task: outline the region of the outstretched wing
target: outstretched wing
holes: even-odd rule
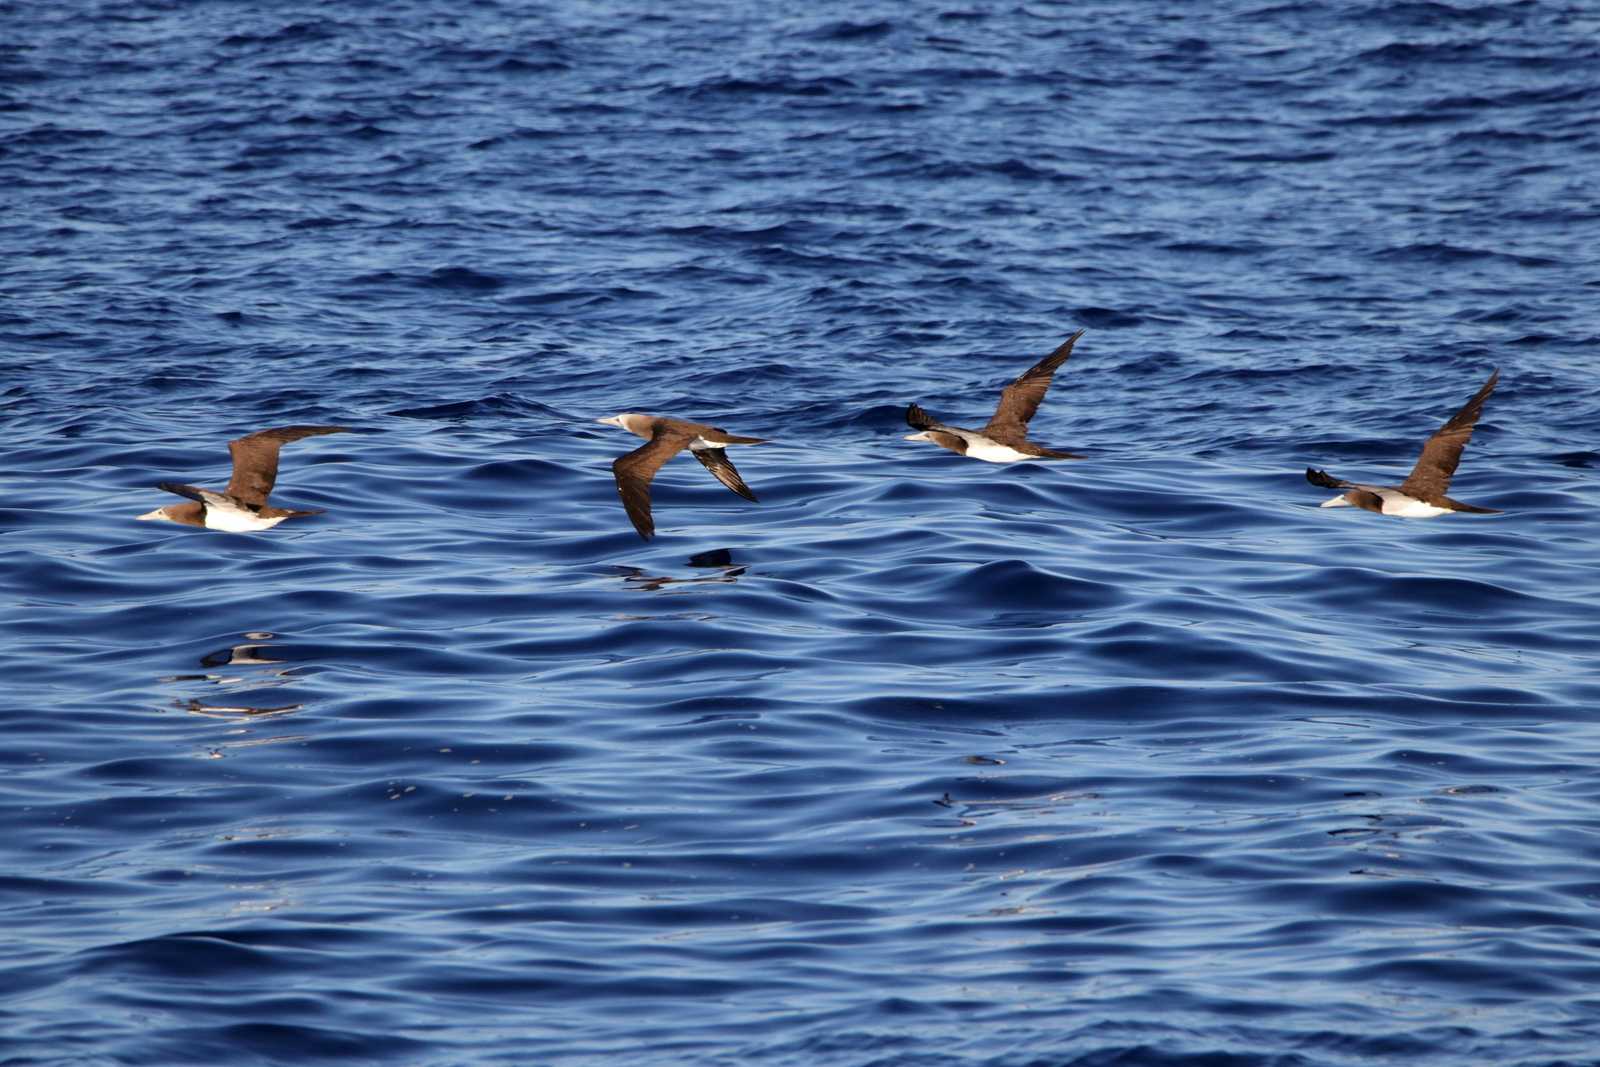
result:
[[[655,533],[651,511],[650,484],[656,473],[665,462],[695,439],[689,435],[671,432],[658,434],[641,447],[615,460],[612,465],[617,487],[624,507],[633,525],[642,538],[648,540]]]
[[[733,492],[750,501],[757,502],[757,498],[744,481],[722,448],[692,448],[691,452],[721,483]]]
[[[908,406],[906,417],[907,424],[913,428],[922,431],[935,431],[949,433],[953,428],[935,419],[913,402]]]
[[[1054,373],[1062,366],[1070,355],[1074,345],[1084,332],[1081,328],[1049,355],[1025,372],[1003,390],[999,404],[994,415],[984,429],[986,434],[998,440],[1005,436],[1025,436],[1028,424],[1036,412],[1052,382]]]
[[[157,485],[161,490],[191,499],[212,507],[244,511],[258,511],[260,506],[232,497],[231,495],[180,483],[162,482]]]
[[[932,428],[938,425],[918,404],[912,403],[907,407],[906,418],[907,424],[914,429],[925,430]]]
[[[263,430],[232,441],[228,445],[233,462],[232,475],[225,491],[227,495],[247,504],[264,505],[275,483],[277,473],[279,450],[282,445],[307,437],[348,431],[347,427],[299,425]]]
[[[1324,471],[1307,467],[1306,472],[1306,479],[1311,484],[1322,488],[1335,489],[1347,489],[1356,488],[1353,484],[1330,476]]]
[[[1499,371],[1496,367],[1482,388],[1426,442],[1417,464],[1399,488],[1409,495],[1429,503],[1436,503],[1443,499],[1465,446],[1469,442],[1486,400],[1497,384]]]

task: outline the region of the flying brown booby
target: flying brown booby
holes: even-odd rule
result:
[[[1485,402],[1498,383],[1497,367],[1482,387],[1465,405],[1428,439],[1414,468],[1399,486],[1377,486],[1346,482],[1332,477],[1322,470],[1307,467],[1306,478],[1312,485],[1349,491],[1322,503],[1321,507],[1353,506],[1383,514],[1411,518],[1426,518],[1456,512],[1499,514],[1498,510],[1458,502],[1445,495],[1464,449],[1470,439]]]
[[[617,426],[647,440],[646,444],[614,461],[612,468],[621,500],[629,517],[640,536],[647,540],[655,534],[651,511],[650,484],[657,471],[674,455],[686,448],[728,489],[752,502],[758,501],[726,455],[726,446],[768,443],[762,439],[732,435],[719,428],[678,419],[634,413],[621,413],[596,422]]]
[[[269,529],[288,518],[319,514],[323,509],[287,509],[268,506],[267,499],[275,483],[280,446],[310,436],[350,431],[344,426],[287,426],[260,431],[228,442],[233,465],[231,478],[225,490],[218,492],[172,482],[158,483],[162,490],[189,498],[193,502],[167,505],[136,517],[141,520],[162,520],[232,532],[245,532]]]
[[[981,430],[973,430],[945,425],[933,419],[914,402],[908,408],[906,418],[909,425],[921,432],[906,436],[905,440],[926,440],[966,456],[996,463],[1038,459],[1082,459],[1081,455],[1045,448],[1027,440],[1028,425],[1050,386],[1054,374],[1068,358],[1076,341],[1084,332],[1081,328],[1055,350],[1004,388],[994,415]]]

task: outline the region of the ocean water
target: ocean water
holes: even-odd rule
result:
[[[818,3],[229,2],[0,3],[0,829],[0,1064],[813,1065],[1526,1065],[1600,1063],[1600,376],[1600,11],[1573,3]],[[328,512],[245,536],[133,520],[169,498],[157,481],[223,486],[229,438],[291,422],[355,427],[285,447],[275,502]],[[1505,514],[1407,522],[1319,504],[1303,469],[1391,482],[1495,366],[1502,372],[1451,492]],[[639,441],[594,420],[623,410],[679,414],[773,441],[732,457],[761,502],[739,500],[681,456],[655,480],[656,539],[642,542],[620,508],[608,464]],[[981,425],[1005,383],[1079,327],[1087,331],[1032,424],[1035,438],[1086,460],[996,467],[903,439],[909,401],[957,425]]]

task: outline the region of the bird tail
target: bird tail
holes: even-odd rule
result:
[[[1454,511],[1481,514],[1502,514],[1502,510],[1467,504],[1448,498],[1444,498],[1444,503]]]

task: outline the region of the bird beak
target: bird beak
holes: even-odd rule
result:
[[[594,420],[599,424],[603,424],[617,426],[621,426],[618,415]]]
[[[904,439],[910,441],[926,441],[931,439],[927,432],[925,431],[905,436]]]
[[[136,520],[141,521],[162,520],[167,518],[162,507],[153,511],[135,516]]]

